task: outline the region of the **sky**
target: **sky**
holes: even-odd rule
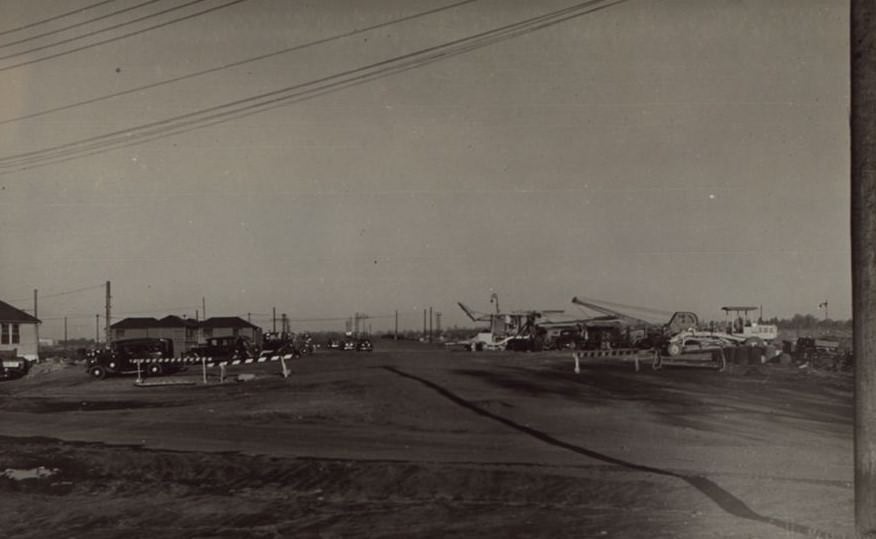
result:
[[[71,337],[95,335],[95,315],[104,311],[103,283],[111,280],[113,317],[194,315],[204,301],[208,316],[245,316],[268,328],[273,307],[293,319],[293,329],[343,329],[342,318],[367,312],[374,330],[391,328],[396,309],[403,329],[421,328],[424,308],[442,313],[442,326],[471,325],[456,301],[487,312],[494,292],[504,309],[565,309],[570,316],[589,315],[570,304],[574,295],[664,311],[693,310],[703,319],[722,320],[721,305],[763,305],[764,316],[825,315],[818,305],[827,300],[831,319],[850,318],[848,9],[834,0],[635,0],[587,3],[581,15],[484,43],[471,37],[579,5],[571,0],[245,0],[158,1],[116,0],[108,2],[4,0],[0,36],[0,299],[31,310],[33,289],[40,290],[41,336],[61,338],[66,315]],[[300,98],[270,101],[302,88],[314,90]],[[367,74],[353,84],[339,77]]]

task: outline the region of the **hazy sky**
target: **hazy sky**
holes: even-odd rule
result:
[[[569,300],[576,295],[670,311],[693,310],[705,319],[721,319],[722,304],[763,305],[766,317],[819,312],[818,303],[828,300],[831,318],[850,317],[848,70],[848,6],[834,0],[632,0],[435,62],[179,134],[164,130],[143,143],[101,147],[100,135],[130,131],[152,122],[186,120],[186,115],[322,79],[576,5],[572,0],[481,0],[339,39],[328,38],[455,3],[447,0],[247,0],[209,0],[147,19],[184,2],[164,0],[118,14],[141,0],[119,0],[42,23],[96,1],[3,0],[0,21],[0,298],[30,309],[33,288],[41,290],[42,335],[62,337],[62,316],[69,315],[71,334],[94,335],[94,314],[104,312],[102,289],[55,295],[112,281],[114,313],[193,314],[205,296],[208,315],[253,315],[264,326],[273,306],[295,319],[347,317],[356,311],[381,316],[400,310],[403,327],[420,328],[424,306],[443,312],[443,325],[468,323],[456,300],[487,311],[492,290],[505,308],[562,308],[577,315]],[[96,146],[70,146],[59,163],[16,160],[17,156],[89,139]],[[28,115],[119,93],[123,95],[24,119]],[[269,54],[317,40],[325,42],[278,55]],[[326,326],[300,323],[294,328],[344,327],[340,321]],[[391,319],[377,319],[373,328],[391,327]],[[186,20],[146,29],[190,14]]]

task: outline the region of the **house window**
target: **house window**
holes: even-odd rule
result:
[[[9,324],[4,323],[0,325],[0,344],[10,344]]]
[[[124,338],[125,332],[125,330],[121,329],[117,329],[116,332],[116,338],[119,339]]]
[[[211,328],[207,328],[203,330],[203,336],[206,338],[210,338],[213,336],[213,332]]]
[[[19,324],[11,324],[12,328],[12,343],[14,344],[18,344],[20,343],[20,339]]]
[[[240,332],[239,328],[233,328],[233,335],[234,337],[238,337]]]

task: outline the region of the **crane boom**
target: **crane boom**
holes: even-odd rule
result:
[[[600,313],[617,317],[621,319],[649,326],[653,326],[654,324],[645,320],[628,315],[597,304],[582,300],[577,297],[572,297],[572,303],[578,305],[579,305]]]

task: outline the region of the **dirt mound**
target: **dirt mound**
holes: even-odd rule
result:
[[[26,376],[29,377],[36,377],[45,376],[63,370],[78,368],[75,362],[62,358],[50,358],[32,364]]]

